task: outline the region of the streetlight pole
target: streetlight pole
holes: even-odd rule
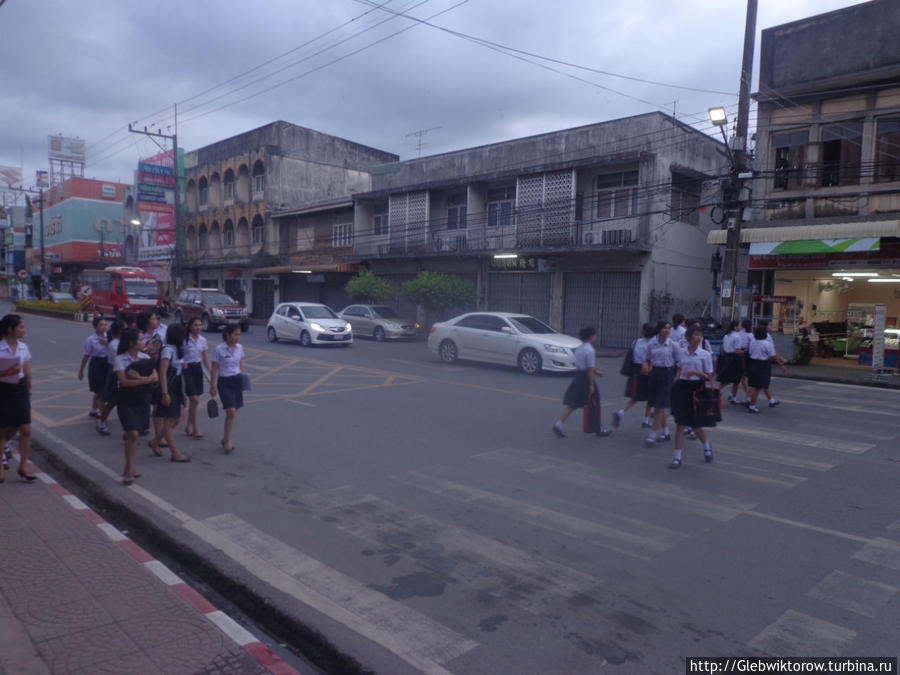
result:
[[[40,298],[44,299],[44,289],[46,285],[45,249],[45,240],[44,227],[43,208],[44,204],[43,189],[41,186],[39,192],[39,214],[40,236],[40,253],[41,275]]]

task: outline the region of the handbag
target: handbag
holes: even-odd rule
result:
[[[633,374],[634,366],[633,362],[634,350],[634,342],[629,348],[628,348],[620,368],[620,374],[624,376],[630,376]]]
[[[692,397],[693,416],[696,422],[697,426],[713,426],[718,422],[722,422],[722,403],[720,391],[710,386],[705,386],[693,392]]]
[[[219,413],[218,404],[215,398],[210,398],[207,403],[207,411],[208,417],[212,419],[218,417]]]

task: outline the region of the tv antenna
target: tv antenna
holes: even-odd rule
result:
[[[423,136],[429,132],[435,130],[442,128],[441,126],[437,126],[431,128],[419,130],[406,134],[405,138],[416,137],[416,141],[417,157],[421,157],[421,153],[423,146]]]

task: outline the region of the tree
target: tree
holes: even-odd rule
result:
[[[378,277],[369,270],[364,268],[358,274],[345,285],[345,291],[354,302],[367,304],[387,301],[396,298],[396,289],[391,283]]]
[[[403,295],[411,301],[421,305],[430,313],[442,314],[449,309],[466,305],[474,299],[475,289],[472,283],[450,275],[424,271],[415,279],[404,284],[402,289]]]

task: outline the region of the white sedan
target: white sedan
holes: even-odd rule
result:
[[[538,319],[522,314],[498,312],[475,312],[461,315],[447,321],[434,324],[428,336],[428,348],[445,363],[451,363],[459,359],[517,366],[526,374],[539,374],[542,370],[558,372],[570,372],[574,370],[574,349],[580,345],[581,341],[573,337],[558,333]]]
[[[318,344],[340,344],[348,347],[352,342],[352,330],[351,325],[326,306],[321,304],[298,302],[280,303],[269,320],[266,331],[268,340],[273,343],[283,339],[299,341],[303,346],[308,347]]]

